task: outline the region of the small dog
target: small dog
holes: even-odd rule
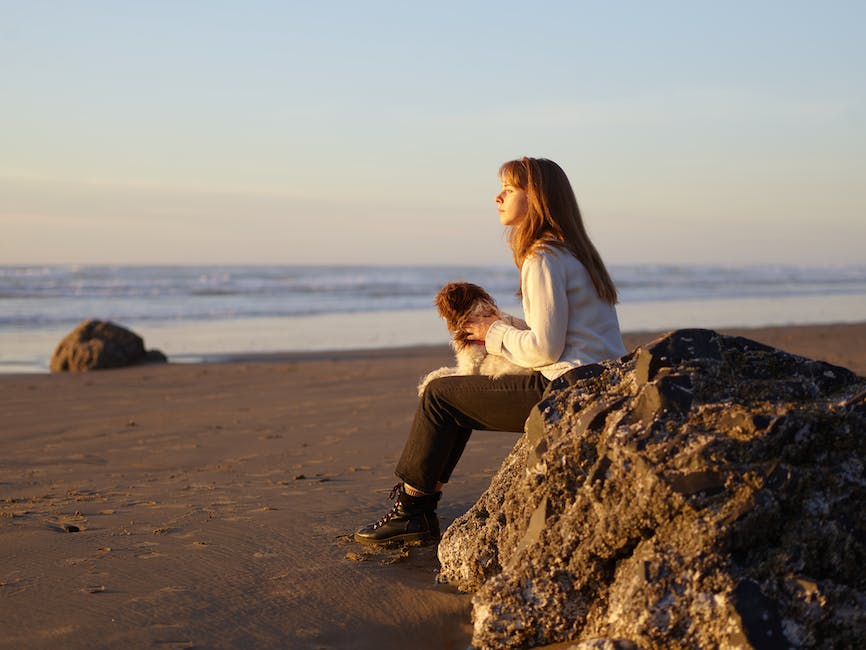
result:
[[[483,341],[473,341],[468,339],[469,334],[463,328],[468,318],[489,315],[500,315],[499,309],[490,295],[480,286],[465,282],[454,282],[444,286],[436,296],[434,303],[440,316],[444,319],[452,338],[451,343],[456,359],[457,367],[443,367],[431,372],[424,376],[418,387],[418,395],[422,395],[428,383],[438,377],[457,375],[487,375],[496,379],[506,374],[531,374],[532,369],[518,366],[500,356],[487,354]]]

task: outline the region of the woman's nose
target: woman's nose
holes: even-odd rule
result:
[[[502,202],[502,193],[500,193],[495,196],[495,199],[494,199],[497,204]]]

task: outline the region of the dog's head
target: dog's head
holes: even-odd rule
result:
[[[456,345],[461,348],[470,344],[467,338],[468,334],[462,329],[468,317],[488,315],[499,313],[495,302],[485,290],[477,285],[465,282],[454,282],[446,285],[440,290],[435,299],[434,303],[440,315],[444,319]]]

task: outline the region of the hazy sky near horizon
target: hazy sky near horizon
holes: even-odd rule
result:
[[[758,0],[653,2],[552,1],[329,2],[185,0],[0,0],[0,264],[89,263],[508,263],[510,258],[493,204],[499,163],[523,155],[550,157],[562,165],[572,180],[590,232],[607,262],[866,264],[866,38],[866,3],[859,1]]]

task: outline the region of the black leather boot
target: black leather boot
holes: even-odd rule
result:
[[[435,508],[441,496],[441,492],[418,497],[410,496],[405,492],[402,483],[395,486],[389,496],[390,500],[396,498],[392,509],[377,521],[361,528],[354,535],[355,541],[364,544],[385,544],[393,542],[421,541],[426,542],[440,540],[440,530]]]

